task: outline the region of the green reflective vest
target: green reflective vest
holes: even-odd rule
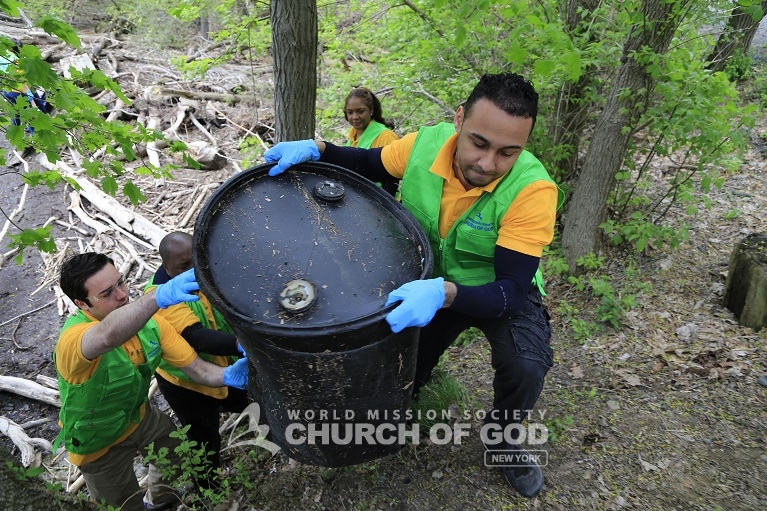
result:
[[[461,285],[479,286],[495,280],[494,255],[501,221],[519,192],[533,182],[541,180],[553,182],[543,166],[533,154],[523,150],[511,171],[504,176],[492,192],[484,192],[476,201],[453,225],[444,239],[439,236],[439,214],[444,178],[429,171],[439,151],[445,143],[456,132],[453,123],[442,123],[431,127],[423,127],[419,131],[406,167],[401,185],[402,203],[415,217],[424,229],[429,239],[435,258],[433,275]],[[543,277],[539,268],[532,282],[543,292]]]
[[[359,139],[356,147],[359,148],[369,149],[377,137],[382,133],[388,129],[386,126],[374,120],[371,120]],[[346,146],[351,146],[353,141],[347,140]]]
[[[148,362],[135,366],[122,346],[102,354],[94,374],[85,382],[80,384],[70,384],[59,375],[58,383],[62,404],[60,415],[62,429],[56,441],[55,448],[62,439],[68,452],[76,454],[89,454],[109,446],[125,432],[131,422],[139,424],[141,406],[148,401],[148,392],[151,376],[161,360],[160,328],[152,318],[137,334]],[[76,324],[92,321],[79,310],[76,315],[68,318],[62,328],[62,332]]]
[[[198,319],[203,327],[207,328],[211,328],[211,324],[204,307],[201,301],[184,302]],[[171,375],[179,379],[194,383],[194,381],[190,378],[180,369],[173,366],[164,359],[160,361],[159,368]],[[232,334],[233,332],[224,318],[216,309],[211,306],[216,327],[216,330]],[[154,274],[144,288],[144,294],[157,285],[153,284]],[[198,353],[201,359],[212,362],[213,355],[203,353]],[[230,360],[236,361],[236,357],[230,357]]]

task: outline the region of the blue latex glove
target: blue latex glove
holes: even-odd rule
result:
[[[226,386],[241,389],[246,389],[248,381],[248,365],[247,358],[245,357],[239,359],[233,364],[224,368],[223,381]]]
[[[239,341],[238,341],[236,346],[242,357],[246,357],[247,356],[245,351],[243,347]]]
[[[289,167],[293,165],[308,161],[316,161],[320,159],[319,149],[313,140],[300,140],[302,141],[285,142],[281,142],[269,149],[264,154],[266,162],[278,162],[275,166],[270,169],[268,174],[272,177],[282,173]]]
[[[184,302],[190,302],[199,300],[198,296],[191,293],[200,289],[195,279],[194,268],[178,275],[164,284],[156,286],[155,297],[157,305],[161,308],[166,308],[173,305]]]
[[[439,309],[443,306],[445,298],[444,279],[441,277],[433,279],[412,281],[401,286],[390,293],[385,305],[387,306],[401,300],[403,302],[385,317],[394,333],[398,333],[405,328],[413,326],[422,327],[429,323]]]

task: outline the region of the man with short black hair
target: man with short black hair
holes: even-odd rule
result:
[[[501,468],[509,484],[526,497],[535,497],[542,489],[544,480],[540,469],[517,441],[520,421],[533,408],[543,388],[544,377],[553,363],[550,317],[542,301],[543,279],[538,267],[543,248],[552,241],[559,190],[542,165],[525,147],[538,115],[538,96],[531,82],[513,73],[483,75],[464,105],[457,109],[452,122],[422,128],[384,147],[368,150],[335,146],[327,142],[310,140],[279,143],[264,154],[267,161],[276,163],[268,173],[276,176],[292,165],[311,160],[319,160],[345,167],[374,181],[401,179],[401,202],[415,217],[428,235],[435,257],[434,278],[409,282],[390,292],[386,305],[402,302],[385,317],[395,333],[409,327],[421,327],[414,390],[418,391],[428,380],[440,357],[463,331],[473,326],[482,330],[490,343],[494,380],[494,402],[485,422],[486,429],[509,433],[500,443],[483,437],[487,450],[510,452],[511,458],[526,461]]]

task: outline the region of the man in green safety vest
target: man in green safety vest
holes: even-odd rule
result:
[[[134,302],[130,302],[126,280],[106,255],[90,252],[73,256],[61,265],[60,288],[79,308],[77,314],[67,318],[53,352],[62,404],[60,415],[61,432],[55,444],[63,441],[71,462],[80,468],[92,498],[125,511],[161,510],[179,502],[174,492],[167,486],[173,478],[149,464],[147,492],[143,497],[132,465],[137,453],[146,454],[148,446],[153,442],[155,452],[167,447],[167,459],[178,469],[182,460],[174,450],[181,441],[169,435],[177,429],[171,419],[149,402],[147,393],[151,376],[162,359],[179,368],[194,381],[212,387],[230,386],[243,389],[247,384],[247,362],[245,358],[225,368],[203,360],[165,319],[155,315],[159,309],[199,298],[191,292],[199,290],[192,269],[150,290]]]
[[[520,424],[534,406],[542,390],[545,375],[553,364],[550,317],[542,301],[543,279],[538,266],[543,250],[553,238],[559,190],[541,163],[525,147],[536,120],[539,98],[531,82],[513,73],[483,75],[463,106],[456,111],[453,122],[420,129],[382,148],[368,150],[335,146],[326,142],[309,140],[279,143],[264,154],[267,161],[276,163],[268,173],[273,176],[300,162],[319,160],[344,167],[372,180],[401,179],[401,202],[415,217],[428,235],[435,258],[433,278],[406,283],[389,293],[386,306],[400,302],[386,317],[394,333],[408,327],[421,327],[414,392],[426,384],[441,355],[465,329],[476,327],[486,335],[492,350],[494,401],[483,428],[484,443],[488,451],[506,453],[501,459],[512,460],[500,468],[510,485],[529,499],[541,492],[544,480],[534,455],[529,455],[520,441]]]

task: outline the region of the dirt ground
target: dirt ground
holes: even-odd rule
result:
[[[575,291],[565,281],[549,278],[547,303],[553,317],[555,361],[536,409],[555,437],[543,446],[548,454],[545,491],[536,499],[524,500],[506,485],[499,471],[484,467],[478,420],[472,418],[470,434],[460,445],[431,445],[423,441],[390,456],[356,466],[334,469],[298,464],[279,454],[271,459],[261,453],[248,466],[251,488],[236,487],[232,499],[242,509],[267,510],[396,510],[535,509],[558,510],[754,510],[767,508],[767,333],[744,328],[722,304],[729,257],[734,246],[749,233],[767,231],[767,160],[763,146],[754,146],[738,173],[727,176],[725,188],[711,193],[711,207],[699,206],[689,241],[679,251],[654,251],[637,261],[613,259],[604,274],[637,291],[637,302],[619,329],[608,328],[578,337],[568,316],[594,321],[595,298]],[[55,377],[51,354],[62,321],[51,285],[56,276],[38,252],[28,251],[21,266],[8,259],[0,269],[0,373],[34,380],[39,375]],[[481,338],[452,347],[444,367],[468,388],[471,413],[489,407],[492,397],[489,346]],[[20,424],[45,417],[50,421],[27,429],[28,435],[53,441],[58,432],[55,407],[0,391],[0,414]],[[68,224],[68,189],[30,188],[23,211],[14,221],[21,226],[40,225],[53,216]],[[24,186],[16,168],[0,168],[0,206],[7,214],[17,206]],[[169,187],[222,182],[234,172],[230,167],[216,172],[180,171]],[[55,223],[52,231],[60,248],[91,236]],[[224,455],[231,475],[253,452],[237,447]],[[757,144],[767,134],[765,126],[756,129],[751,137]],[[2,437],[0,445],[18,456],[8,438]],[[134,297],[143,281],[134,274]],[[157,259],[149,248],[143,254],[149,262]],[[7,237],[0,252],[7,252]]]

